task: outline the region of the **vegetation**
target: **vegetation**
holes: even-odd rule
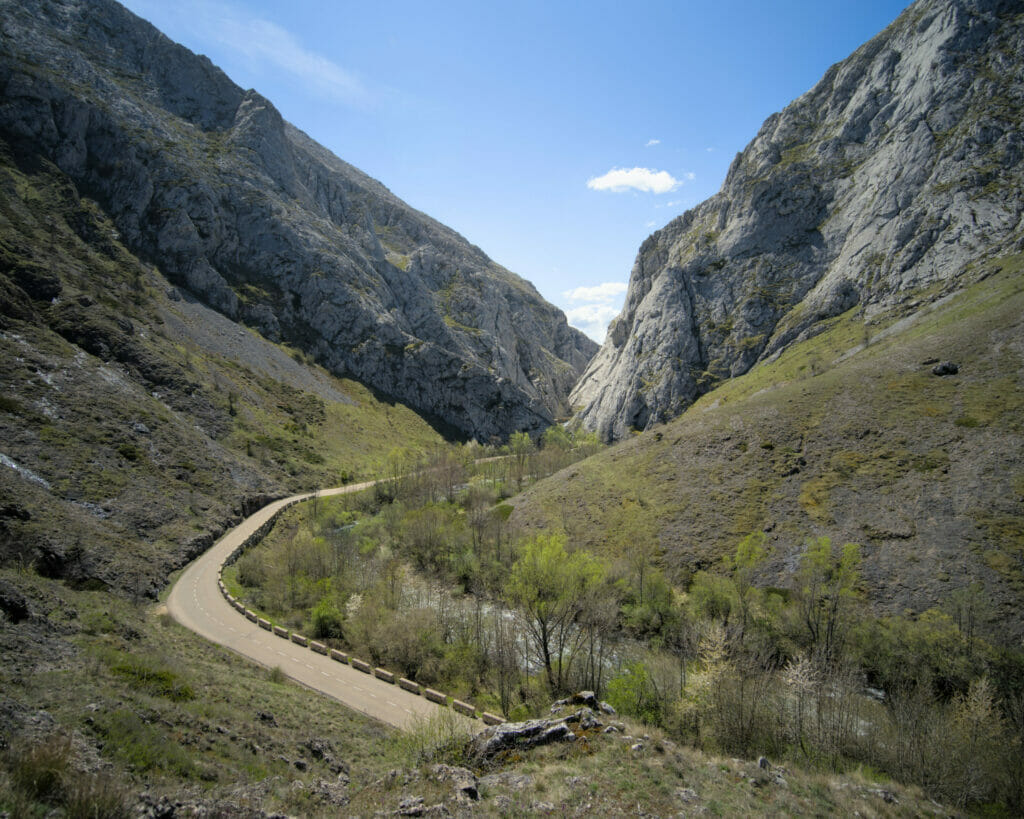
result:
[[[686,590],[673,589],[656,566],[639,561],[610,563],[582,550],[568,551],[564,534],[540,535],[516,542],[496,575],[447,551],[443,560],[416,559],[416,548],[459,541],[460,515],[440,512],[438,503],[383,502],[367,495],[321,503],[316,522],[296,508],[265,543],[239,560],[238,577],[264,582],[243,592],[300,628],[327,620],[319,635],[431,685],[442,685],[517,718],[541,714],[552,698],[586,687],[607,697],[620,713],[661,729],[667,737],[710,751],[751,758],[763,754],[811,769],[848,772],[865,766],[900,781],[917,783],[936,797],[961,806],[989,802],[1019,809],[1024,792],[1020,757],[1024,724],[1024,653],[997,645],[975,633],[983,603],[980,588],[917,616],[874,617],[864,600],[861,547],[850,542],[838,548],[825,536],[802,543],[792,586],[766,590],[753,581],[771,554],[763,531],[744,537],[719,571],[697,571]],[[463,745],[443,726],[426,724],[409,738],[410,758],[464,764]],[[334,575],[323,570],[332,556],[341,561]],[[292,566],[278,575],[278,589],[270,579],[275,566]],[[357,590],[344,579],[373,579]]]
[[[896,312],[866,321],[856,310],[822,323],[808,340],[716,389],[676,422],[607,451],[578,431],[553,425],[538,442],[519,432],[501,449],[451,444],[414,413],[320,369],[306,354],[245,332],[223,347],[202,340],[215,331],[189,303],[173,301],[164,274],[128,253],[98,206],[78,193],[53,166],[0,145],[0,353],[4,504],[0,518],[0,578],[29,599],[3,598],[4,668],[0,669],[0,809],[13,815],[128,816],[138,793],[197,794],[220,811],[223,801],[306,815],[338,813],[315,795],[318,784],[350,775],[350,812],[393,810],[403,788],[387,771],[469,761],[454,722],[425,722],[403,738],[289,683],[280,667],[262,672],[190,634],[146,606],[170,574],[235,516],[272,494],[384,475],[374,491],[299,505],[227,573],[226,582],[262,614],[513,718],[541,715],[554,697],[586,687],[611,701],[645,750],[628,753],[597,738],[501,763],[531,779],[527,790],[489,785],[492,812],[541,811],[544,805],[588,805],[591,813],[672,812],[697,800],[718,814],[886,812],[876,785],[898,791],[908,814],[934,810],[923,793],[974,811],[1024,811],[1024,660],[1014,640],[1024,579],[1024,475],[1012,459],[1022,435],[1019,337],[1024,291],[1021,256],[987,261],[976,273],[986,281],[909,319]],[[787,790],[774,789],[750,759],[762,754],[790,766]],[[923,363],[938,355],[961,363],[959,379],[937,379]],[[455,276],[443,294],[446,320],[460,330],[459,285]],[[952,516],[935,507],[961,485]],[[906,519],[898,511],[914,502],[931,512]],[[240,298],[262,300],[267,294],[242,288]]]

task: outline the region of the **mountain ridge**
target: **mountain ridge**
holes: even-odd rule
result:
[[[271,103],[254,91],[242,91],[206,58],[197,57],[115,3],[39,2],[5,4],[0,116],[6,138],[40,150],[108,211],[125,244],[217,310],[253,326],[273,340],[288,340],[337,374],[354,377],[451,425],[467,436],[486,439],[522,429],[538,432],[567,410],[567,393],[597,345],[566,324],[564,315],[541,298],[533,286],[500,267],[455,232],[406,205],[382,185],[331,154],[285,121]]]
[[[933,298],[971,281],[970,265],[982,256],[1019,250],[1024,231],[1019,191],[1024,150],[1019,128],[1024,89],[1019,81],[1021,16],[1015,4],[994,0],[918,0],[888,28],[829,70],[813,88],[766,121],[755,138],[733,161],[721,191],[648,237],[638,253],[622,313],[610,326],[607,339],[569,397],[582,424],[612,439],[672,418],[715,385],[780,352],[819,322],[859,305],[865,321],[896,303]]]

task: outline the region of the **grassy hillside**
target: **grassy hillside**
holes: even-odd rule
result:
[[[769,556],[760,570],[760,583],[785,587],[808,537],[828,536],[836,543],[854,541],[863,545],[865,589],[879,612],[922,611],[978,580],[984,585],[989,603],[985,618],[993,631],[1018,639],[1024,632],[1024,460],[1024,256],[988,260],[977,268],[975,283],[959,293],[920,293],[897,311],[866,319],[855,310],[813,327],[809,338],[705,396],[679,418],[554,475],[517,498],[512,521],[527,531],[562,528],[572,543],[612,557],[649,542],[681,586],[698,569],[716,566],[750,531],[768,532]],[[936,360],[956,362],[960,373],[940,377],[931,373]]]

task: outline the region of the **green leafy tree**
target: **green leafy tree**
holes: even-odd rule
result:
[[[520,611],[533,652],[544,669],[550,692],[554,695],[562,692],[573,660],[583,638],[583,633],[576,624],[594,597],[593,591],[603,578],[602,565],[586,551],[566,552],[566,537],[562,534],[539,535],[525,543],[521,555],[512,568],[506,589],[508,601]]]
[[[511,457],[513,472],[517,485],[517,489],[521,490],[528,468],[529,461],[535,450],[534,444],[528,433],[524,432],[512,433],[509,439],[509,450]]]
[[[838,555],[834,554],[831,541],[827,536],[808,540],[797,576],[797,599],[799,614],[805,632],[819,659],[827,663],[835,660],[841,652],[853,622],[855,612],[860,600],[860,546],[854,543],[845,543]]]
[[[765,546],[766,536],[765,532],[754,532],[743,538],[738,545],[735,554],[727,563],[732,572],[732,579],[740,616],[740,639],[742,640],[747,631],[752,603],[757,591],[753,584],[753,577],[756,567],[762,563],[767,553]]]
[[[623,673],[609,681],[607,694],[608,702],[621,713],[638,718],[649,724],[659,724],[662,716],[662,698],[646,665],[642,662],[635,662],[627,665]]]

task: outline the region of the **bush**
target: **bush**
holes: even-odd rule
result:
[[[237,579],[241,585],[251,588],[263,587],[267,579],[267,572],[265,563],[260,553],[255,551],[249,551],[237,560]]]
[[[414,767],[430,762],[464,766],[468,761],[468,744],[472,731],[471,723],[447,708],[439,708],[430,717],[414,716],[405,730],[395,739],[408,767]]]
[[[612,679],[608,684],[607,697],[610,704],[620,713],[640,719],[655,726],[661,723],[662,701],[644,663],[636,662],[628,665],[624,673]]]
[[[179,675],[169,669],[156,667],[140,657],[129,657],[111,667],[114,673],[128,680],[149,693],[176,702],[182,702],[194,699],[195,695],[193,689],[186,683],[180,680]]]
[[[64,800],[65,816],[69,819],[126,819],[130,816],[126,793],[120,784],[111,776],[100,774],[98,775],[75,777],[68,782]]]
[[[331,638],[343,639],[344,635],[344,621],[341,612],[330,598],[325,596],[319,600],[312,612],[313,636],[320,639]]]
[[[55,734],[40,742],[21,748],[12,748],[9,754],[13,784],[20,790],[33,799],[49,802],[58,801],[62,795],[63,782],[68,773],[72,752],[71,740],[67,737]]]

